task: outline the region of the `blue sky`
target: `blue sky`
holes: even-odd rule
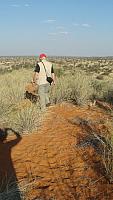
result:
[[[37,55],[41,53],[45,53],[49,55],[84,56],[113,56],[113,0],[0,0],[0,56],[17,55]]]

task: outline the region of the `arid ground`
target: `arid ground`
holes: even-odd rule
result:
[[[11,154],[11,158],[15,173],[18,180],[18,184],[26,195],[26,200],[33,200],[37,199],[44,200],[101,200],[109,200],[113,199],[113,184],[110,184],[105,175],[105,170],[102,164],[101,159],[101,152],[97,144],[97,149],[89,142],[84,143],[84,140],[83,140],[88,133],[88,129],[85,125],[81,120],[96,124],[95,128],[99,133],[104,134],[106,129],[102,122],[107,120],[110,116],[104,112],[104,111],[97,107],[91,107],[93,108],[75,106],[71,104],[67,103],[63,103],[52,107],[48,109],[44,116],[43,122],[39,130],[35,133],[27,136],[23,136],[21,140],[14,147],[12,144]],[[5,159],[7,158],[2,156],[2,160],[4,159],[8,169],[11,162],[10,162]],[[10,136],[6,142],[10,142],[14,140],[14,138]]]

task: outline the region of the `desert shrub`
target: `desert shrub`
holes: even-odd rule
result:
[[[100,173],[102,173],[110,183],[113,183],[113,131],[112,124],[110,120],[107,120],[106,122],[99,120],[94,122],[94,121],[84,119],[82,118],[76,117],[70,120],[71,123],[76,125],[80,125],[83,131],[80,135],[80,132],[79,135],[76,147],[79,148],[84,148],[89,146],[93,147],[93,148],[99,157],[100,159],[100,169],[99,167]],[[97,126],[101,124],[104,125],[104,130],[102,130]]]
[[[65,71],[65,74],[57,79],[57,83],[55,87],[56,88],[52,88],[51,93],[51,99],[53,103],[61,102],[62,101],[70,101],[70,100],[79,105],[88,104],[86,103],[90,100],[98,99],[106,101],[110,103],[113,103],[113,80],[111,79],[99,80],[95,78],[93,78],[93,75],[89,75],[89,76],[84,72],[78,69],[74,69],[74,71],[67,73]]]
[[[93,134],[93,137],[97,139],[98,142],[101,146],[101,157],[102,163],[104,167],[105,171],[105,175],[107,179],[110,183],[113,183],[113,132],[112,123],[110,121],[106,121],[105,126],[105,130],[103,130],[107,133],[105,135],[105,133],[101,136],[96,133],[93,130],[92,136]]]
[[[9,121],[8,123],[10,127],[11,127],[15,130],[21,133],[30,133],[34,131],[39,127],[40,123],[40,112],[38,104],[35,105],[30,102],[29,100],[26,100],[22,102],[17,106],[13,107],[9,115]]]
[[[25,86],[31,79],[32,75],[32,71],[23,69],[23,70],[14,71],[10,74],[1,75],[0,82],[1,86],[0,91],[0,122],[6,122],[7,126],[19,131],[20,132],[29,132],[34,129],[37,128],[39,119],[39,110],[38,103],[35,105],[28,103],[30,101],[25,100],[24,99]]]
[[[14,71],[10,74],[1,75],[0,79],[1,89],[0,87],[1,96],[5,103],[6,105],[7,103],[12,105],[13,104],[14,104],[23,98],[23,95],[26,83],[30,81],[31,77],[31,71],[27,72],[27,70],[17,70],[19,71]]]
[[[112,79],[104,80],[98,80],[96,79],[92,81],[92,86],[94,89],[94,94],[93,96],[97,99],[99,99],[110,103],[113,104],[113,83],[112,85],[113,81]]]
[[[64,73],[64,72],[63,68],[55,68],[54,71],[55,75],[58,77],[62,76]]]
[[[87,75],[83,72],[79,70],[75,70],[77,71],[73,74],[75,75],[70,74],[60,78],[57,81],[57,83],[55,88],[52,88],[51,94],[51,98],[54,103],[60,102],[65,100],[68,101],[70,100],[79,105],[87,104],[85,103],[89,100],[93,93],[93,88],[91,84],[92,78],[89,76],[85,76]]]
[[[93,93],[93,87],[91,85],[92,78],[89,76],[88,76],[84,73],[80,71],[78,71],[74,74],[76,74],[76,76],[74,76],[74,79],[72,83],[71,84],[72,91],[71,92],[71,99],[76,103],[79,105],[81,105],[86,104],[91,97]]]
[[[37,122],[37,118],[35,123],[32,118],[34,112],[34,116],[38,116],[39,108],[35,110],[32,104],[28,107],[23,109],[18,109],[18,105],[22,102],[24,98],[25,86],[31,79],[33,71],[33,69],[19,69],[21,70],[16,70],[11,73],[0,75],[0,86],[1,84],[0,93],[0,122],[5,122],[13,128],[17,128],[18,130],[25,131],[30,131],[33,127],[33,122],[35,125]],[[85,72],[78,69],[74,69],[74,71],[67,71],[70,73],[65,73],[61,75],[61,72],[58,72],[58,76],[56,82],[57,82],[55,87],[51,87],[51,92],[50,96],[51,98],[51,102],[54,104],[59,103],[63,101],[70,101],[79,105],[83,105],[88,103],[88,101],[95,98],[99,99],[103,99],[107,101],[113,101],[113,89],[112,84],[113,80],[112,79],[104,80],[99,80],[95,79],[90,75],[88,76]],[[25,121],[23,118],[24,115]],[[15,111],[16,109],[16,113],[15,115]]]
[[[109,79],[111,80],[106,80],[108,81],[104,82],[104,88],[102,89],[103,91],[103,98],[105,101],[110,103],[113,104],[113,79]]]
[[[22,64],[17,64],[13,66],[13,70],[20,70],[21,68],[24,69],[30,69],[34,67],[34,65],[30,63],[20,63]]]
[[[106,138],[106,143],[103,144],[104,149],[103,158],[103,162],[106,172],[107,177],[110,183],[113,183],[113,143],[112,139],[113,139],[113,135],[112,134],[112,138],[107,137]]]
[[[97,80],[98,79],[94,79],[91,84],[92,84],[93,90],[93,98],[98,99],[99,97],[99,99],[103,97],[103,87],[104,87],[101,81]]]
[[[19,71],[22,69],[32,69],[35,65],[35,63],[31,63],[27,62],[29,63],[22,63],[14,64],[8,67],[3,66],[5,67],[4,68],[0,68],[0,75],[4,74],[8,74],[14,71],[20,70]]]

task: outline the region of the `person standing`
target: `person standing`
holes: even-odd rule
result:
[[[53,84],[55,85],[55,77],[54,73],[53,64],[51,62],[47,61],[47,56],[44,54],[40,54],[39,59],[39,63],[38,61],[35,67],[33,78],[33,83],[38,85],[39,87],[38,92],[40,100],[40,106],[42,111],[43,111],[47,108],[46,107],[50,106],[50,99],[49,97],[50,85]],[[48,81],[48,76],[52,81],[50,84]]]

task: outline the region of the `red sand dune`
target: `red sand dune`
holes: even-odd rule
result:
[[[74,106],[70,104],[65,104],[65,103],[49,109],[45,115],[43,124],[38,132],[28,136],[23,136],[22,140],[18,144],[12,148],[11,155],[13,164],[16,171],[16,175],[19,181],[25,180],[31,182],[31,187],[26,193],[26,198],[31,200],[40,198],[46,200],[54,199],[57,200],[109,200],[113,199],[113,194],[112,192],[113,184],[109,184],[105,178],[102,170],[100,166],[100,158],[95,151],[93,147],[89,146],[85,148],[77,148],[76,145],[85,133],[80,125],[75,125],[69,122],[69,120],[75,117],[80,117],[84,119],[89,119],[93,121],[100,119],[105,121],[107,117],[102,110],[96,108],[92,109],[82,108]],[[11,136],[8,141],[12,140]],[[99,129],[103,128],[100,125]]]

